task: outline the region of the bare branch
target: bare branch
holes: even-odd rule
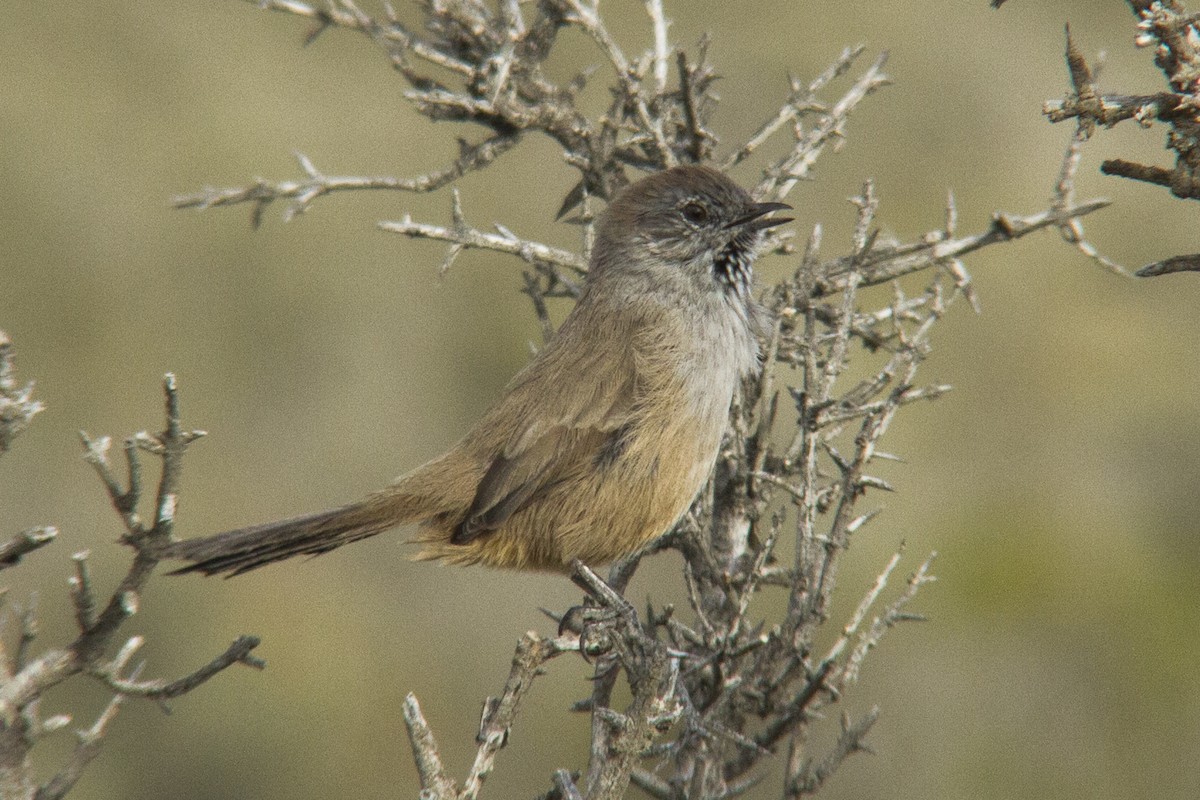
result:
[[[82,633],[86,633],[95,623],[95,609],[96,603],[89,569],[87,565],[88,552],[82,551],[72,556],[76,569],[75,575],[68,580],[76,616],[77,625]]]
[[[520,138],[515,135],[497,135],[471,146],[463,145],[461,156],[444,168],[411,178],[399,178],[387,176],[326,176],[304,155],[296,152],[296,157],[305,175],[305,179],[272,183],[260,179],[249,186],[223,189],[207,188],[198,193],[175,197],[173,203],[176,208],[194,208],[202,211],[217,207],[250,202],[254,204],[252,220],[257,227],[266,208],[276,200],[291,199],[284,212],[284,222],[290,221],[307,210],[313,201],[328,194],[345,191],[384,190],[423,193],[435,191],[455,181],[468,172],[484,168],[513,147]]]
[[[570,578],[600,605],[598,609],[585,609],[585,626],[580,645],[586,653],[588,640],[605,644],[592,650],[603,657],[597,666],[598,678],[591,702],[593,738],[587,785],[588,800],[616,800],[624,796],[640,756],[660,733],[668,729],[684,710],[677,697],[678,664],[663,646],[644,629],[633,608],[617,591],[579,561],[574,561]],[[615,711],[608,706],[618,663],[628,678],[633,698],[623,713]]]
[[[862,599],[848,623],[844,626],[841,635],[830,649],[825,657],[824,662],[837,662],[850,642],[853,640],[866,616],[883,591],[892,572],[901,559],[903,548],[903,544],[889,560],[883,570],[877,577],[873,586]]]
[[[18,387],[14,376],[12,343],[7,334],[0,330],[0,455],[9,450],[15,437],[27,427],[34,416],[44,410],[43,404],[39,401],[32,400],[33,382]]]
[[[34,796],[36,800],[58,800],[67,794],[79,779],[87,766],[100,752],[108,726],[117,713],[124,698],[119,694],[113,697],[91,727],[77,732],[77,745],[67,765],[48,782],[39,788]]]
[[[991,226],[987,231],[969,236],[916,244],[911,249],[899,248],[893,251],[877,249],[855,266],[862,276],[860,286],[876,285],[928,268],[936,263],[958,258],[993,244],[1018,239],[1045,228],[1061,226],[1065,221],[1087,215],[1108,206],[1110,201],[1103,199],[1095,199],[1062,209],[1052,209],[1026,216],[1013,216],[1003,212],[995,212]],[[846,285],[849,271],[856,260],[853,255],[822,264],[823,276],[814,292],[814,296],[819,297],[842,291]]]
[[[792,96],[779,110],[774,117],[766,121],[741,147],[722,162],[721,168],[726,171],[749,157],[775,133],[801,116],[808,113],[821,113],[822,107],[817,101],[817,95],[826,85],[849,70],[853,63],[865,50],[865,45],[845,48],[835,62],[805,87],[801,87],[795,79],[792,80]]]
[[[851,112],[870,94],[890,83],[890,78],[882,71],[889,55],[884,51],[833,107],[819,119],[816,125],[807,133],[797,133],[795,145],[789,153],[764,170],[764,177],[752,193],[759,199],[779,201],[785,199],[797,182],[808,177],[809,170],[830,142],[844,135],[844,127]]]
[[[822,761],[816,764],[806,763],[800,774],[789,780],[784,797],[797,798],[815,794],[846,758],[851,754],[868,750],[863,740],[878,718],[879,708],[872,708],[864,717],[852,724],[848,716],[843,716],[841,733],[833,748]]]
[[[1066,209],[1074,204],[1075,188],[1075,177],[1081,160],[1083,143],[1089,135],[1082,123],[1077,129],[1065,154],[1059,177],[1055,187],[1053,207],[1058,210]],[[1060,233],[1065,241],[1074,245],[1084,254],[1100,265],[1117,274],[1128,277],[1128,271],[1116,263],[1103,256],[1096,247],[1085,239],[1082,222],[1076,217],[1069,217],[1060,225]]]
[[[513,255],[554,277],[574,296],[578,293],[579,285],[563,276],[563,270],[578,276],[586,273],[586,263],[575,254],[534,241],[521,239],[505,228],[499,233],[490,233],[465,226],[452,228],[426,223],[415,222],[407,215],[399,221],[380,222],[378,226],[384,230],[405,235],[411,238],[426,239],[448,242],[461,249],[484,249]]]
[[[644,4],[652,22],[654,38],[653,61],[653,71],[657,94],[661,95],[665,92],[669,66],[669,54],[671,49],[667,34],[670,22],[666,19],[662,0],[643,0]]]
[[[874,620],[870,629],[862,634],[858,643],[849,658],[840,680],[842,690],[857,680],[863,661],[870,650],[877,646],[886,631],[901,621],[923,620],[923,617],[908,614],[903,610],[914,599],[921,587],[937,579],[928,572],[937,555],[936,551],[930,554],[910,577],[904,590],[888,607],[885,612]]]
[[[1135,274],[1140,277],[1149,277],[1183,271],[1200,271],[1200,254],[1190,254],[1173,257],[1150,264],[1138,270]]]
[[[0,544],[0,569],[11,567],[19,563],[23,556],[52,542],[57,537],[58,531],[54,526],[38,526],[16,534],[6,541]]]
[[[407,695],[404,706],[404,717],[410,742],[420,777],[423,795],[427,793],[432,798],[453,798],[457,800],[473,800],[478,797],[484,782],[493,769],[496,755],[506,744],[521,701],[532,685],[545,663],[563,653],[579,649],[577,642],[569,638],[547,639],[532,631],[525,634],[517,645],[510,674],[500,697],[485,701],[477,739],[479,746],[471,769],[461,789],[446,774],[434,735],[425,719],[415,696]]]
[[[107,456],[110,440],[106,437],[94,440],[83,434],[86,456],[100,477],[127,530],[125,541],[135,549],[130,567],[99,612],[86,552],[76,553],[69,587],[80,635],[67,646],[50,649],[31,659],[26,656],[37,630],[33,601],[21,615],[21,633],[14,656],[5,663],[5,676],[0,682],[0,740],[6,763],[29,765],[28,751],[41,736],[68,723],[64,715],[41,722],[36,709],[44,692],[81,672],[93,676],[118,694],[89,729],[79,732],[79,744],[63,769],[36,791],[31,778],[20,770],[0,775],[0,792],[10,792],[17,783],[29,789],[21,796],[35,796],[43,800],[62,797],[73,787],[86,767],[98,753],[108,725],[125,696],[138,695],[163,701],[186,693],[233,663],[263,666],[249,651],[259,642],[254,637],[242,637],[223,654],[195,672],[175,681],[139,681],[140,668],[123,678],[130,660],[142,643],[141,637],[130,637],[111,660],[105,658],[122,623],[138,610],[142,590],[158,561],[152,551],[157,540],[171,536],[181,462],[186,447],[204,433],[182,429],[174,377],[168,374],[164,380],[167,426],[161,434],[140,434],[125,441],[125,451],[128,462],[128,488],[123,488],[111,470]],[[153,526],[146,530],[136,510],[140,495],[139,448],[156,453],[163,461]],[[15,561],[26,543],[7,549],[6,558]]]
[[[447,777],[433,733],[422,713],[416,697],[408,693],[403,704],[403,714],[419,775],[423,795],[428,795],[431,800],[444,800],[457,797],[457,789],[453,781]]]
[[[509,677],[499,698],[490,698],[485,703],[477,739],[479,746],[474,762],[459,796],[463,800],[475,800],[485,779],[492,771],[496,755],[506,744],[521,701],[546,662],[564,652],[576,649],[576,645],[569,639],[546,639],[531,631],[522,637],[515,652]]]
[[[563,769],[557,769],[553,774],[554,784],[561,800],[584,800],[578,789],[571,774],[567,771]]]
[[[262,9],[290,14],[313,20],[317,26],[306,36],[306,43],[310,43],[328,27],[339,27],[365,34],[379,42],[396,46],[407,52],[443,68],[466,75],[474,73],[472,67],[465,62],[450,57],[441,51],[420,40],[393,18],[385,22],[380,22],[366,15],[348,3],[329,3],[319,9],[315,4],[293,0],[244,0]]]
[[[1169,83],[1169,90],[1150,94],[1098,94],[1091,70],[1067,27],[1066,34],[1066,59],[1072,88],[1063,100],[1046,102],[1042,111],[1052,123],[1075,118],[1078,128],[1063,173],[1073,172],[1079,160],[1078,148],[1100,125],[1108,128],[1130,119],[1147,128],[1155,122],[1163,122],[1171,127],[1166,146],[1175,153],[1175,165],[1170,168],[1116,159],[1104,160],[1100,172],[1168,188],[1177,198],[1200,199],[1200,139],[1196,113],[1200,106],[1200,21],[1195,14],[1188,14],[1180,2],[1151,3],[1131,0],[1129,4],[1138,19],[1135,42],[1139,47],[1154,48],[1156,63]],[[1062,227],[1064,237],[1100,264],[1125,274],[1125,270],[1101,257],[1094,247],[1086,242],[1077,224]]]
[[[266,663],[252,655],[251,651],[261,643],[258,637],[244,635],[235,640],[225,651],[203,666],[188,675],[172,681],[159,680],[143,681],[119,678],[118,673],[123,665],[118,658],[113,664],[94,667],[90,673],[115,692],[123,695],[142,697],[164,701],[186,694],[232,665],[240,663],[257,669],[263,669]]]

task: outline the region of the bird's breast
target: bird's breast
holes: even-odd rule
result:
[[[680,479],[698,490],[710,469],[728,422],[729,408],[742,378],[758,368],[758,345],[743,307],[715,296],[705,300],[709,305],[688,309],[689,313],[659,327],[660,340],[643,349],[636,373],[640,389],[638,426],[645,433],[661,432],[662,455],[667,458],[677,457],[689,465]]]
[[[698,415],[706,419],[715,418],[723,431],[731,402],[742,378],[756,371],[759,365],[759,350],[746,307],[736,298],[722,294],[709,297],[704,312],[693,321],[676,361],[678,377],[685,396]]]

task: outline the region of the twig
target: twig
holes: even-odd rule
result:
[[[1149,277],[1183,271],[1200,271],[1200,254],[1190,254],[1168,258],[1148,265],[1138,270],[1135,275],[1139,277]]]
[[[696,84],[696,70],[689,64],[686,54],[680,50],[676,58],[679,75],[681,100],[685,126],[688,138],[687,152],[692,161],[702,164],[709,157],[714,136],[706,130],[700,116],[698,94]]]
[[[1045,228],[1062,225],[1065,220],[1084,216],[1111,205],[1107,199],[1094,199],[1062,209],[1050,209],[1028,216],[1013,216],[1003,212],[995,212],[991,226],[987,231],[969,236],[930,243],[921,243],[912,254],[896,255],[877,250],[863,262],[856,265],[861,275],[860,287],[877,285],[927,268],[937,262],[960,258],[965,255],[996,243],[1018,239]],[[842,291],[846,284],[849,270],[855,259],[849,255],[821,265],[823,277],[814,291],[814,297],[821,297]]]
[[[530,298],[542,335],[543,344],[549,343],[555,332],[549,316],[549,312],[545,300],[547,295],[542,289],[540,280],[538,276],[529,272],[524,272],[522,275],[525,285],[523,292]]]
[[[37,617],[38,593],[34,591],[24,609],[18,609],[20,632],[12,667],[13,670],[23,670],[27,662],[30,647],[37,637],[39,630]]]
[[[85,450],[84,460],[91,464],[104,485],[114,507],[121,516],[131,539],[136,539],[145,535],[145,530],[137,510],[138,502],[140,498],[140,467],[133,438],[126,440],[125,454],[127,459],[129,480],[127,489],[123,489],[113,473],[107,455],[111,445],[111,439],[105,435],[93,440],[85,431],[79,431]]]
[[[644,133],[654,142],[659,168],[669,168],[677,164],[676,156],[667,141],[660,116],[651,114],[645,97],[642,92],[640,71],[634,68],[599,16],[598,6],[588,6],[585,0],[559,0],[570,13],[569,19],[575,23],[592,38],[609,60],[626,99],[633,106],[636,118]],[[662,36],[665,40],[665,18]],[[665,86],[665,73],[662,81]]]
[[[115,692],[123,695],[142,697],[163,701],[175,698],[191,691],[228,667],[239,663],[258,669],[265,669],[265,662],[250,654],[260,643],[260,638],[253,636],[244,635],[239,637],[222,653],[206,664],[188,675],[172,681],[161,680],[141,681],[119,678],[119,661],[113,665],[93,668],[90,673]]]
[[[448,56],[443,52],[418,39],[393,17],[386,23],[381,23],[355,9],[347,8],[347,4],[329,3],[319,9],[315,4],[294,0],[244,0],[264,10],[287,13],[313,20],[318,26],[308,35],[306,43],[310,43],[327,27],[339,27],[366,34],[375,40],[396,46],[440,67],[466,75],[472,74],[473,70],[468,63]]]
[[[586,273],[586,263],[577,255],[548,245],[518,238],[510,232],[490,233],[471,228],[449,228],[437,225],[415,222],[407,215],[399,221],[379,222],[378,227],[384,230],[405,235],[409,237],[449,242],[464,249],[473,248],[491,250],[517,256],[526,262],[553,275],[575,295],[579,289],[578,284],[564,277],[561,269],[581,276]]]
[[[404,701],[404,717],[410,742],[420,777],[423,796],[427,793],[432,798],[462,800],[473,800],[477,798],[485,780],[493,769],[496,755],[506,744],[521,701],[546,662],[565,652],[578,649],[577,642],[568,638],[548,639],[532,631],[525,634],[517,645],[508,679],[499,698],[490,698],[485,702],[477,740],[479,746],[471,769],[461,789],[446,774],[434,735],[423,715],[416,697],[410,694]]]
[[[797,135],[797,140],[791,151],[764,171],[764,177],[752,193],[759,199],[779,201],[785,199],[797,182],[807,177],[812,166],[830,142],[843,134],[843,128],[850,114],[868,95],[890,83],[890,78],[882,72],[889,54],[881,53],[867,70],[807,134]]]
[[[58,531],[56,527],[47,525],[34,527],[13,535],[10,539],[0,544],[0,569],[8,568],[19,563],[23,556],[52,542],[57,537]]]
[[[727,170],[742,162],[756,151],[775,133],[788,124],[794,122],[801,114],[820,112],[821,108],[816,100],[817,94],[829,83],[849,70],[853,63],[865,50],[865,45],[845,48],[835,62],[804,88],[793,78],[791,87],[792,97],[781,107],[774,117],[764,122],[756,132],[737,150],[726,158],[721,165],[722,170]]]
[[[558,792],[560,800],[584,800],[578,789],[571,774],[566,769],[559,769],[554,771],[553,776],[554,785]]]
[[[1092,73],[1083,56],[1076,46],[1067,25],[1066,30],[1067,49],[1066,56],[1074,93],[1069,101],[1078,117],[1078,124],[1064,156],[1058,180],[1055,185],[1053,209],[1061,211],[1073,205],[1075,193],[1075,178],[1082,156],[1082,145],[1092,134],[1097,120],[1110,125],[1115,123],[1107,118],[1103,103],[1097,97]],[[1064,220],[1060,227],[1060,233],[1064,239],[1097,263],[1118,274],[1129,276],[1124,268],[1101,255],[1097,248],[1086,240],[1082,224],[1078,218],[1072,217]]]
[[[926,584],[937,579],[929,573],[933,560],[937,557],[936,551],[930,554],[910,577],[903,591],[888,607],[885,612],[874,620],[870,629],[862,634],[860,639],[847,661],[839,682],[839,687],[843,690],[857,680],[862,664],[870,650],[877,646],[886,631],[901,621],[924,620],[921,616],[908,614],[903,610],[916,596],[919,590]]]
[[[862,741],[878,719],[879,709],[875,707],[860,719],[852,724],[848,716],[843,714],[841,732],[835,746],[819,764],[806,764],[800,773],[789,780],[784,797],[795,798],[815,794],[846,758],[855,752],[868,751],[867,746]]]
[[[266,209],[275,200],[291,199],[284,213],[284,222],[290,221],[304,212],[316,199],[332,193],[346,191],[385,190],[424,193],[435,191],[457,180],[467,173],[489,165],[518,142],[519,136],[506,134],[491,137],[475,145],[465,146],[460,157],[446,167],[411,178],[400,178],[388,176],[328,176],[321,173],[307,156],[298,152],[294,154],[305,176],[303,180],[270,182],[261,179],[248,186],[231,188],[205,188],[200,192],[173,198],[175,208],[194,208],[201,211],[218,207],[249,202],[254,204],[252,221],[257,228]]]
[[[77,731],[77,745],[67,765],[48,782],[37,789],[34,796],[35,800],[58,800],[66,795],[79,779],[87,766],[100,752],[108,726],[116,715],[124,698],[122,694],[117,694],[110,701],[105,709],[88,729]]]
[[[485,779],[492,771],[496,754],[505,746],[521,702],[545,663],[564,652],[575,649],[573,642],[566,639],[547,639],[531,631],[522,637],[515,652],[509,677],[499,698],[490,698],[485,704],[477,739],[479,745],[474,762],[459,795],[460,800],[475,800]]]
[[[430,800],[449,800],[457,796],[457,787],[446,774],[434,735],[423,715],[416,697],[411,693],[406,696],[403,705],[403,715],[419,776],[423,796],[428,796]]]
[[[1079,159],[1078,148],[1100,125],[1111,127],[1131,118],[1145,128],[1158,120],[1172,127],[1167,139],[1167,147],[1175,152],[1175,166],[1171,168],[1143,164],[1122,159],[1105,159],[1100,168],[1102,173],[1169,188],[1174,196],[1185,199],[1200,199],[1200,139],[1196,135],[1196,112],[1200,105],[1200,22],[1194,14],[1187,14],[1181,2],[1150,2],[1146,0],[1131,0],[1129,5],[1138,19],[1135,45],[1154,49],[1156,65],[1161,69],[1171,90],[1152,94],[1098,94],[1087,62],[1071,35],[1070,29],[1066,29],[1066,59],[1072,88],[1064,100],[1045,103],[1043,111],[1050,122],[1077,119],[1076,135],[1064,166],[1064,174],[1075,169]],[[1100,256],[1096,248],[1084,240],[1078,222],[1062,226],[1063,236],[1090,257],[1109,268],[1127,275],[1125,270]],[[1142,275],[1162,274],[1151,265],[1138,273]]]
[[[96,603],[87,561],[89,555],[86,550],[73,555],[72,558],[75,563],[75,574],[69,580],[69,585],[76,616],[77,624],[81,633],[86,633],[95,625],[95,609]]]
[[[647,12],[651,19],[654,37],[653,58],[654,66],[653,70],[657,94],[662,95],[665,91],[669,67],[668,63],[670,48],[668,37],[669,20],[666,19],[662,0],[643,0]]]
[[[14,375],[12,342],[4,331],[0,329],[0,454],[7,452],[16,436],[26,428],[34,416],[44,410],[44,405],[39,401],[32,400],[33,382],[18,387]]]
[[[22,617],[22,635],[8,675],[0,684],[0,727],[5,730],[6,741],[13,741],[14,726],[24,725],[30,736],[22,740],[26,751],[33,743],[38,730],[43,733],[51,728],[50,721],[36,726],[36,705],[47,690],[80,673],[89,673],[118,694],[91,728],[81,733],[79,745],[64,769],[36,792],[39,798],[59,798],[68,791],[97,752],[107,726],[124,696],[139,695],[163,701],[186,693],[235,662],[261,667],[263,663],[249,654],[258,641],[255,637],[241,637],[223,654],[190,675],[174,681],[139,681],[137,669],[128,678],[120,677],[141,643],[141,637],[130,638],[111,660],[104,657],[122,623],[139,609],[141,592],[158,561],[152,550],[158,538],[171,536],[182,457],[188,445],[204,433],[182,429],[175,377],[169,374],[163,379],[167,425],[160,435],[141,434],[126,441],[126,455],[129,462],[128,488],[122,488],[110,468],[106,453],[110,441],[105,437],[94,440],[84,435],[85,451],[127,527],[126,542],[136,550],[130,567],[99,613],[85,552],[74,555],[75,572],[69,583],[80,635],[66,647],[49,649],[27,662],[24,654],[36,630],[32,602]],[[139,445],[161,457],[163,462],[152,528],[145,529],[135,511],[140,493],[140,473],[135,456]],[[22,752],[8,752],[5,758],[23,759]]]
[[[887,564],[877,577],[875,583],[862,599],[854,613],[844,627],[836,642],[832,645],[824,658],[824,662],[837,662],[848,645],[853,640],[866,616],[883,591],[892,572],[901,559],[903,548],[903,544],[889,560]]]

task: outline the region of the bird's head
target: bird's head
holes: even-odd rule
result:
[[[748,295],[755,258],[763,230],[790,221],[790,218],[768,217],[771,212],[791,207],[779,202],[756,202],[748,193],[721,172],[708,167],[691,165],[672,168],[649,176],[626,188],[611,204],[600,225],[591,268],[595,276],[615,272],[637,274],[675,284],[681,277],[700,289],[728,292],[743,298]]]

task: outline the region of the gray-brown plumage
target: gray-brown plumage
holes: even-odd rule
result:
[[[169,545],[164,556],[194,562],[178,571],[237,574],[298,554],[318,554],[406,523],[418,523],[419,559],[537,570],[563,570],[576,558],[596,565],[635,551],[670,528],[687,509],[712,470],[738,381],[758,368],[755,310],[750,295],[751,267],[762,229],[788,220],[763,216],[786,205],[757,202],[719,171],[688,165],[652,175],[629,187],[610,206],[600,224],[585,289],[552,341],[507,386],[498,401],[453,449],[358,502],[335,509]]]

